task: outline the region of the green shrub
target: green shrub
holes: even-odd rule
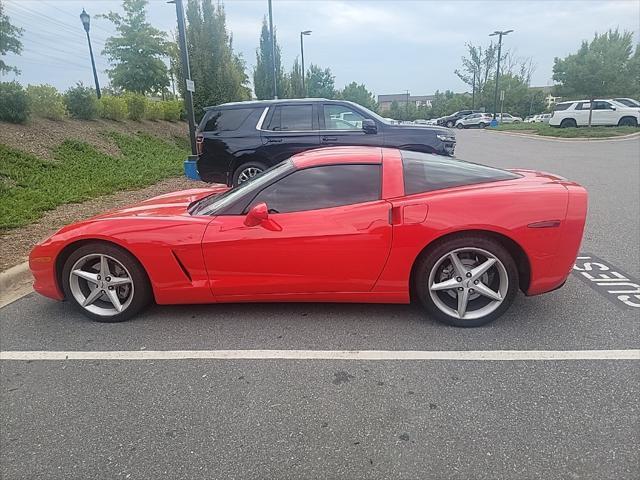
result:
[[[149,120],[156,121],[164,118],[164,110],[162,102],[158,101],[148,100],[146,106],[146,110],[145,117]]]
[[[173,122],[177,121],[181,119],[183,102],[179,100],[169,100],[162,102],[163,108],[163,118],[168,121]]]
[[[14,81],[12,82],[0,82],[0,120],[12,123],[24,123],[28,119],[30,112],[30,103],[27,94],[21,85]]]
[[[31,85],[27,86],[26,91],[30,103],[32,115],[58,121],[63,119],[66,113],[64,101],[64,97],[58,92],[56,88],[50,85],[42,84],[44,85]]]
[[[100,116],[103,118],[117,121],[121,121],[125,119],[127,115],[127,101],[122,97],[114,96],[108,95],[110,96],[102,96],[100,100],[101,107],[100,110]]]
[[[140,94],[129,93],[125,95],[125,99],[127,104],[128,118],[133,120],[138,121],[142,120],[145,116],[147,100],[144,96]]]
[[[68,89],[64,95],[64,100],[68,111],[71,116],[75,118],[88,120],[98,118],[100,104],[93,89],[85,86],[80,82],[74,87]]]

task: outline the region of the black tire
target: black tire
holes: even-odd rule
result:
[[[446,127],[450,128],[454,127],[454,122],[450,121],[447,121],[446,123]]]
[[[483,122],[480,122],[478,125],[478,127],[482,129],[486,128],[487,125]]]
[[[577,123],[575,119],[563,119],[560,124],[560,128],[575,128],[577,127]]]
[[[251,161],[242,164],[237,167],[234,172],[233,177],[233,187],[238,186],[243,181],[240,181],[242,174],[248,170],[255,169],[259,170],[261,172],[266,170],[267,166],[260,162],[255,161]]]
[[[112,244],[101,242],[93,242],[82,246],[72,253],[65,262],[61,273],[62,285],[65,296],[78,310],[91,319],[98,322],[109,323],[121,322],[129,319],[141,311],[151,303],[153,297],[150,283],[145,270],[136,258],[126,250]],[[70,280],[72,267],[82,258],[92,254],[105,255],[114,259],[125,267],[132,280],[133,286],[130,292],[132,297],[126,308],[122,312],[112,315],[101,315],[89,311],[79,303],[73,293]]]
[[[624,117],[619,120],[618,125],[619,126],[626,126],[637,127],[638,125],[637,119],[633,117]]]
[[[459,122],[456,126],[456,128],[460,129],[464,128],[464,125],[460,123]]]
[[[519,279],[518,270],[515,262],[508,250],[499,242],[491,238],[475,234],[473,235],[463,235],[435,243],[432,247],[427,249],[418,259],[413,274],[413,289],[429,316],[445,324],[458,327],[476,327],[486,325],[501,316],[513,302],[519,288]],[[432,299],[429,289],[429,278],[438,261],[452,251],[465,248],[473,248],[483,250],[494,256],[503,264],[508,282],[505,294],[496,309],[479,318],[467,319],[462,319],[444,312]],[[476,302],[484,297],[479,297],[469,302]]]

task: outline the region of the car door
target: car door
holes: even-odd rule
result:
[[[619,113],[614,109],[614,105],[609,102],[603,101],[594,101],[594,106],[592,120],[592,125],[603,125],[608,126],[613,125],[617,125]]]
[[[372,289],[383,268],[391,247],[390,204],[381,199],[381,164],[342,164],[319,166],[295,171],[263,189],[247,205],[245,212],[255,206],[265,202],[269,210],[268,218],[258,225],[248,227],[245,223],[246,215],[221,215],[214,218],[206,230],[203,240],[203,252],[212,290],[215,297],[334,292],[366,292]]]
[[[353,145],[366,146],[383,146],[383,134],[380,129],[375,133],[366,133],[362,127],[363,121],[368,118],[362,113],[349,105],[345,105],[329,103],[325,103],[321,105],[320,120],[320,142],[321,146]]]
[[[317,108],[313,103],[298,103],[277,105],[270,108],[260,128],[262,146],[260,150],[260,155],[266,158],[271,165],[278,163],[300,152],[319,147]]]

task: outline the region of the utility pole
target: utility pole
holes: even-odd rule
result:
[[[273,72],[273,87],[274,91],[273,96],[274,99],[278,99],[277,90],[277,81],[276,58],[276,54],[275,39],[273,27],[272,8],[272,0],[268,0],[269,24],[270,31],[272,52]]]
[[[181,58],[183,79],[185,87],[185,96],[184,100],[186,108],[189,127],[189,132],[192,156],[196,156],[197,152],[195,134],[195,121],[193,105],[193,97],[194,85],[191,79],[186,39],[186,34],[184,14],[182,0],[172,0],[166,3],[174,3],[176,7],[176,11],[178,27],[178,36]]]
[[[407,89],[406,94],[406,118],[408,121],[409,115],[409,92]]]
[[[84,8],[80,15],[80,18],[87,36],[88,43],[92,68],[94,79],[97,98],[100,99],[101,97],[101,93],[97,73],[92,48],[89,31],[90,31],[90,17]]]
[[[304,53],[304,49],[303,36],[308,35],[309,35],[313,32],[309,30],[304,31],[300,32],[300,42],[301,54],[301,58],[302,66],[301,64],[302,72],[302,88],[304,96],[305,97],[307,96],[307,92],[305,86],[305,72]]]
[[[475,93],[476,77],[476,73],[475,69],[473,73],[472,92],[472,109],[475,109]]]
[[[498,35],[499,37],[498,53],[497,64],[497,68],[495,82],[494,104],[493,107],[493,118],[495,121],[497,114],[498,90],[499,77],[500,67],[501,53],[502,37],[514,31],[515,30],[509,30],[505,31],[495,31],[488,36],[493,36]]]

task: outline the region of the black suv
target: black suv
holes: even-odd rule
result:
[[[383,118],[365,108],[351,102],[321,99],[294,99],[229,103],[205,109],[205,114],[198,127],[197,135],[198,159],[197,166],[200,176],[204,181],[237,185],[266,169],[302,151],[327,146],[352,145],[387,146],[428,153],[436,153],[449,156],[453,155],[456,141],[454,131],[435,126],[417,126],[393,125]]]
[[[437,120],[437,125],[445,126],[449,128],[453,128],[458,120],[468,115],[475,113],[482,113],[478,110],[462,110],[454,113],[448,116],[442,117]]]

